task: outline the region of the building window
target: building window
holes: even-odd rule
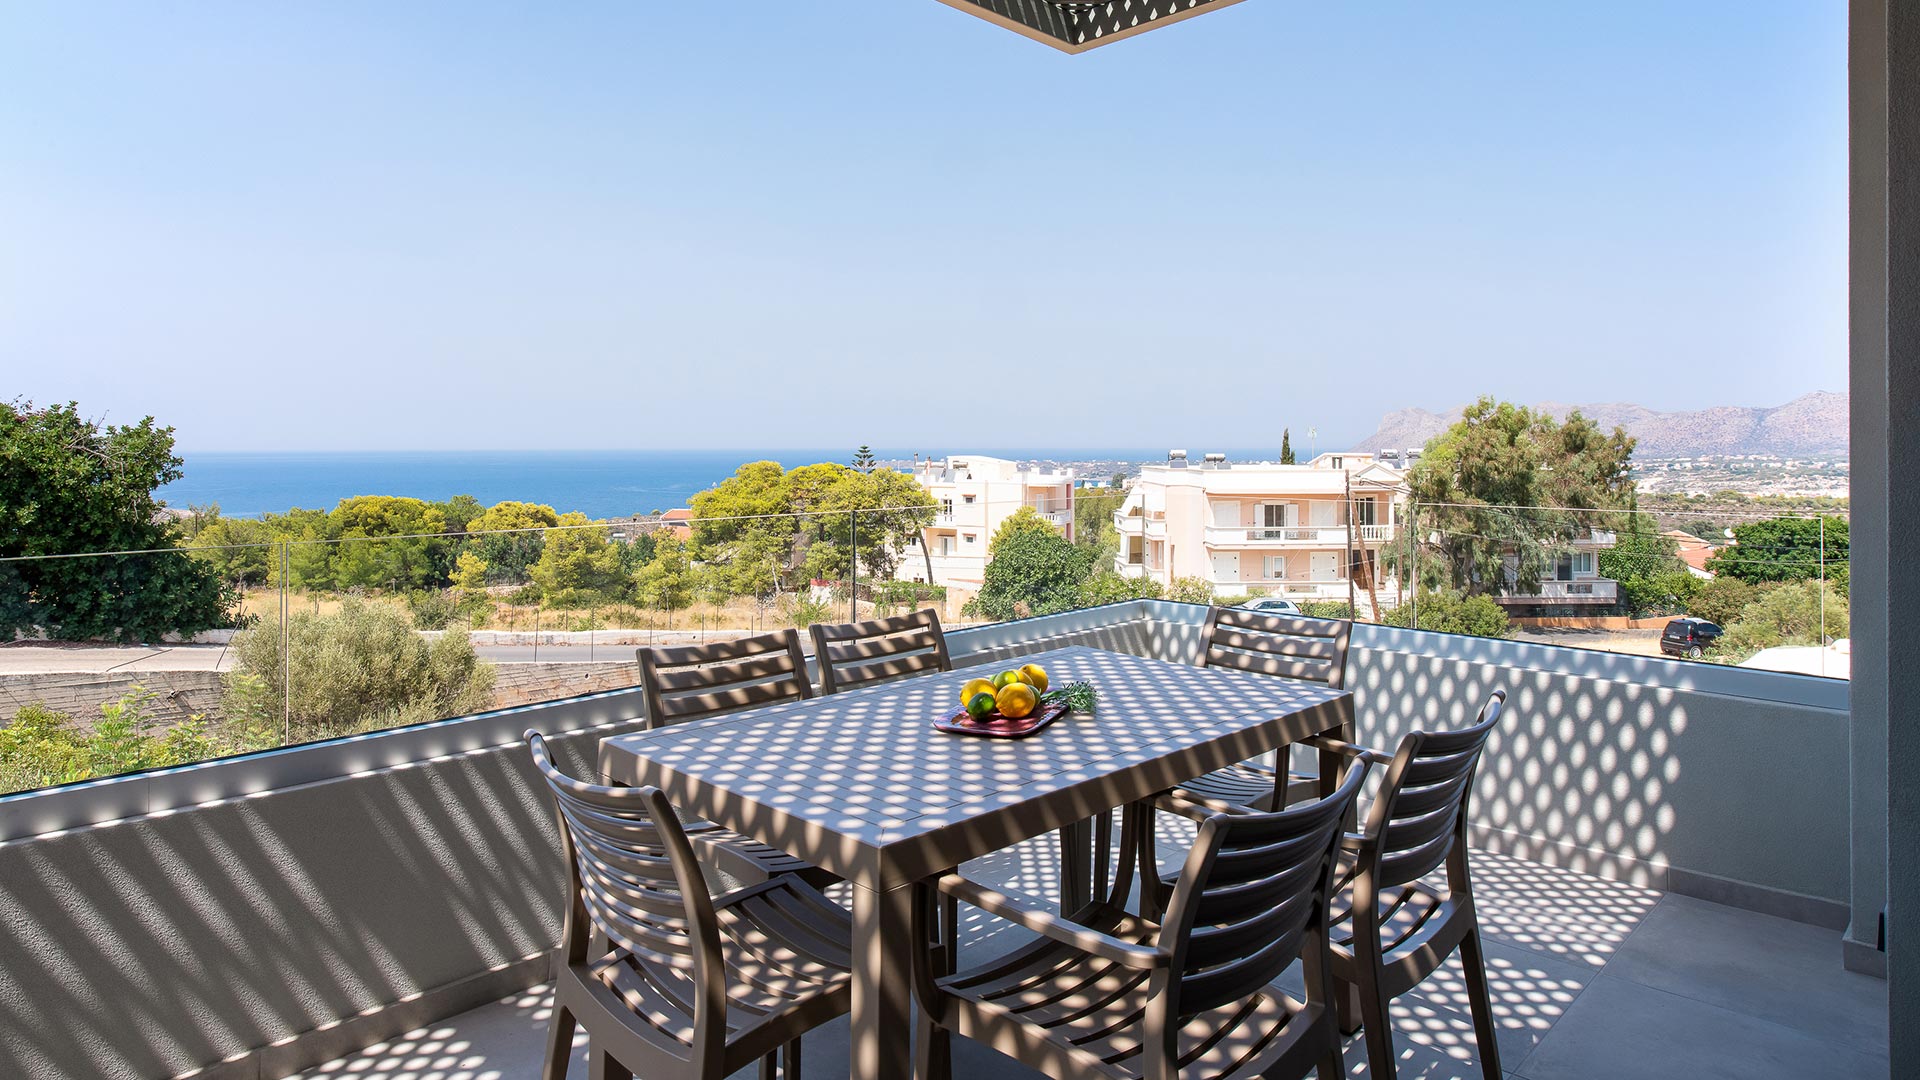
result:
[[[1284,579],[1286,575],[1286,558],[1282,555],[1270,555],[1265,557],[1264,564],[1265,577],[1271,579]]]
[[[972,494],[967,494],[962,497],[966,504],[972,504],[975,502],[976,496]]]
[[[951,517],[954,505],[952,498],[943,498],[941,501],[941,514],[947,517]]]
[[[974,544],[976,539],[975,534],[964,534],[965,543]]]
[[[1572,556],[1571,569],[1573,576],[1592,576],[1595,572],[1595,555],[1591,552],[1577,552]]]

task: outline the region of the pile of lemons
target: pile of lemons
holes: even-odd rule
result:
[[[1041,697],[1050,685],[1047,674],[1038,664],[1027,664],[1020,667],[1003,671],[991,679],[975,678],[968,681],[961,690],[961,701],[969,715],[977,719],[985,719],[996,711],[1005,718],[1021,719],[1031,715],[1039,706]]]

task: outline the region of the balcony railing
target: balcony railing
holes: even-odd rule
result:
[[[1343,546],[1351,541],[1373,543],[1388,541],[1394,538],[1394,525],[1363,525],[1354,527],[1350,533],[1346,525],[1295,526],[1210,526],[1205,531],[1205,543],[1214,547]]]
[[[1614,602],[1618,596],[1618,582],[1605,578],[1541,581],[1537,591],[1529,593],[1510,591],[1499,598],[1506,602],[1526,602],[1536,600],[1552,602],[1605,604]]]

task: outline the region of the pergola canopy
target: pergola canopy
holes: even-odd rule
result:
[[[1067,53],[1077,53],[1240,2],[1236,0],[1103,0],[1099,2],[1076,2],[1072,0],[940,0],[950,6],[975,15]]]

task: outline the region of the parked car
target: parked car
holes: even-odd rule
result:
[[[1700,618],[1686,617],[1671,620],[1664,629],[1660,641],[1661,653],[1672,656],[1698,659],[1725,631],[1718,625]]]
[[[1285,599],[1269,597],[1263,597],[1250,600],[1240,605],[1242,609],[1270,615],[1298,616],[1303,614],[1301,610],[1294,602]]]

